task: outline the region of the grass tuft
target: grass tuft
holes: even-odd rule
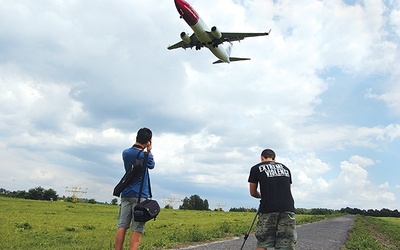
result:
[[[16,222],[15,225],[16,229],[17,228],[25,230],[29,230],[33,228],[32,227],[28,222],[20,223]]]

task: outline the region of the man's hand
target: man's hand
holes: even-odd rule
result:
[[[149,141],[146,146],[146,148],[147,152],[151,152],[152,146],[151,141]]]
[[[262,193],[258,192],[257,187],[258,187],[258,183],[249,183],[250,195],[253,197],[257,198],[261,198],[261,194]]]

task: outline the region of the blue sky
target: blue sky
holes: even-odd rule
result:
[[[1,187],[11,190],[25,190],[38,186],[55,189],[60,195],[68,195],[64,188],[77,186],[88,191],[85,197],[110,202],[113,188],[123,174],[121,152],[132,145],[138,129],[146,126],[153,130],[156,167],[151,173],[154,195],[161,203],[168,198],[181,199],[196,194],[209,201],[210,209],[224,203],[223,210],[233,207],[257,207],[258,201],[250,197],[247,180],[250,168],[260,160],[260,153],[265,148],[273,148],[277,154],[277,160],[287,165],[293,173],[293,193],[297,207],[311,208],[322,207],[335,209],[349,206],[364,209],[400,209],[399,161],[400,135],[400,50],[400,5],[398,1],[269,1],[261,0],[245,1],[223,0],[216,2],[193,0],[189,1],[209,27],[216,25],[221,31],[256,32],[272,30],[269,37],[249,38],[233,45],[232,57],[252,57],[251,61],[214,65],[215,57],[207,50],[167,50],[168,46],[180,40],[179,33],[192,31],[179,16],[172,1],[54,1],[0,1],[0,153]]]

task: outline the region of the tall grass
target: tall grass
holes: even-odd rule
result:
[[[109,206],[92,204],[88,204],[40,201],[30,200],[23,200],[7,198],[0,198],[0,249],[53,249],[57,248],[84,249],[104,249],[104,246],[110,246],[112,236],[115,232],[115,227],[112,222],[116,220],[118,210],[118,206]]]
[[[16,199],[0,197],[0,249],[113,249],[119,206],[82,203],[57,202]],[[246,233],[255,214],[254,212],[228,212],[169,210],[163,209],[155,221],[148,221],[142,239],[141,250],[154,249],[166,249],[185,245],[231,237],[240,237]],[[296,215],[298,224],[308,223],[326,218],[325,216],[307,215]],[[128,249],[128,238],[125,242],[125,248]]]
[[[387,234],[394,242],[398,250],[399,248],[400,250],[400,218],[394,218],[390,217],[386,218],[378,218],[384,222],[378,223],[378,226],[379,230],[385,234]]]
[[[357,215],[355,221],[354,225],[350,231],[350,235],[343,249],[346,250],[389,250],[400,249],[400,218],[381,218],[366,216]]]

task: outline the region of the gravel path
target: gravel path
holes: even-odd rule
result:
[[[297,226],[297,230],[298,238],[296,246],[296,250],[340,250],[347,238],[349,229],[354,220],[354,215],[348,215],[344,216],[303,225]],[[229,240],[210,243],[198,246],[194,246],[183,248],[178,248],[181,250],[228,250],[235,249],[240,250],[244,240],[244,237]],[[256,247],[256,240],[254,235],[250,235],[246,241],[243,250],[254,250]]]

